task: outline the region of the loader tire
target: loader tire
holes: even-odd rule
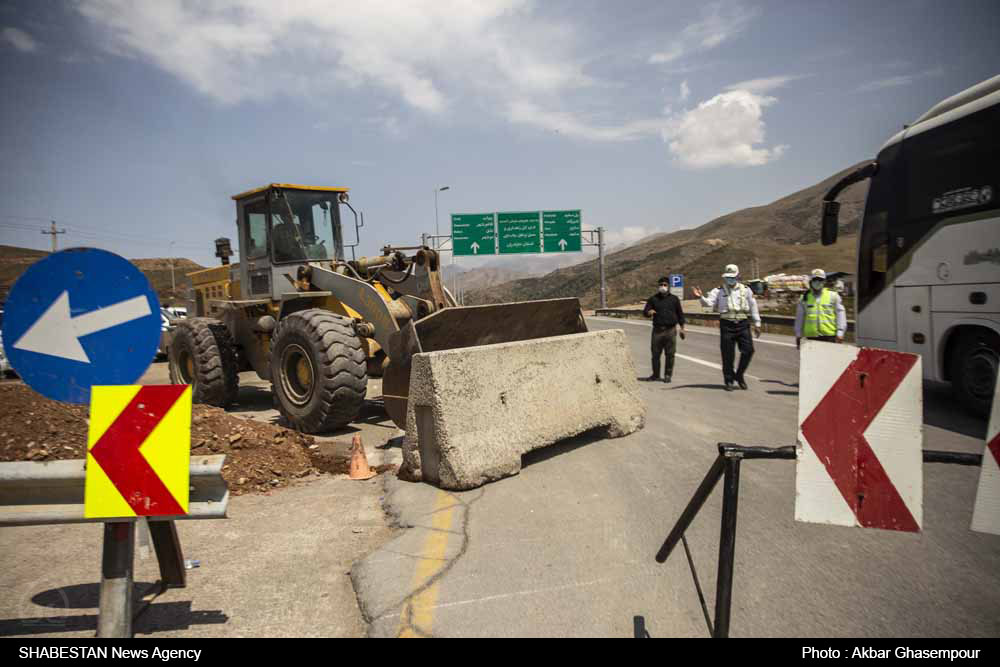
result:
[[[294,429],[307,433],[317,433],[341,428],[354,420],[362,407],[367,390],[366,355],[360,340],[355,333],[350,320],[321,309],[309,309],[290,314],[279,322],[271,341],[271,374],[273,390],[280,411]]]
[[[169,371],[171,384],[192,384],[192,398],[194,402],[219,407],[227,407],[236,401],[238,392],[238,376],[235,346],[227,328],[222,322],[208,318],[189,318],[179,322],[172,334],[169,350]]]

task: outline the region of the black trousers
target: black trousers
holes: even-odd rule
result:
[[[720,342],[724,380],[727,384],[742,380],[753,356],[754,350],[749,319],[736,322],[730,320],[720,319]],[[740,353],[739,366],[734,370],[735,349],[738,345]]]
[[[667,328],[653,328],[651,339],[652,367],[652,375],[656,377],[660,377],[660,360],[661,354],[665,355],[664,374],[665,377],[671,377],[673,371],[676,348],[676,326]]]

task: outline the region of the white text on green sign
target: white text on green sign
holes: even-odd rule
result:
[[[499,251],[502,254],[527,253],[540,253],[542,249],[539,219],[541,214],[537,211],[534,212],[497,212],[497,231]]]
[[[574,252],[582,250],[581,235],[581,210],[568,210],[566,211],[542,211],[544,252]]]
[[[496,254],[495,244],[494,213],[486,214],[452,214],[452,232],[454,256],[467,256],[490,255]]]

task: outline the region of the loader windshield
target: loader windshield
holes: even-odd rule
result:
[[[342,250],[338,204],[334,193],[325,193],[285,190],[274,193],[270,203],[272,249],[274,263],[295,262],[341,258]]]

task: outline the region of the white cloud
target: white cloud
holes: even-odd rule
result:
[[[373,85],[402,98],[410,107],[433,115],[447,111],[457,97],[469,88],[510,98],[528,94],[556,95],[568,88],[591,83],[568,53],[575,38],[570,28],[547,24],[533,16],[530,0],[412,0],[404,1],[298,0],[286,4],[267,0],[210,0],[194,3],[178,0],[135,2],[131,0],[79,0],[79,12],[106,30],[105,48],[117,54],[144,59],[181,79],[203,94],[225,105],[291,94],[314,97],[336,85]]]
[[[4,43],[21,52],[33,52],[37,51],[39,47],[37,41],[24,31],[13,27],[5,27],[0,32],[0,43]]]
[[[687,80],[683,80],[680,86],[680,101],[683,102],[687,100],[690,96],[690,89]]]
[[[669,117],[669,125],[662,133],[671,154],[683,165],[694,168],[705,168],[725,166],[759,166],[779,158],[788,147],[781,145],[768,148],[760,146],[765,140],[764,108],[777,102],[776,98],[763,96],[747,90],[735,90],[725,92],[699,104],[696,108]]]
[[[685,27],[679,36],[662,51],[652,54],[647,61],[652,64],[663,64],[675,61],[691,53],[714,48],[744,30],[760,13],[759,9],[720,3],[709,4],[702,11],[702,19]]]
[[[578,115],[570,112],[545,110],[530,102],[522,100],[509,104],[507,117],[514,122],[529,124],[573,138],[595,141],[627,141],[657,134],[665,128],[666,122],[661,118],[635,120],[616,125],[597,125],[581,120]]]
[[[941,76],[945,72],[941,66],[921,72],[905,75],[901,75],[873,81],[863,84],[854,91],[859,93],[872,92],[888,88],[908,85],[922,78]]]
[[[784,75],[748,80],[727,86],[725,90],[745,90],[752,93],[763,94],[784,86],[790,82],[810,75]]]

